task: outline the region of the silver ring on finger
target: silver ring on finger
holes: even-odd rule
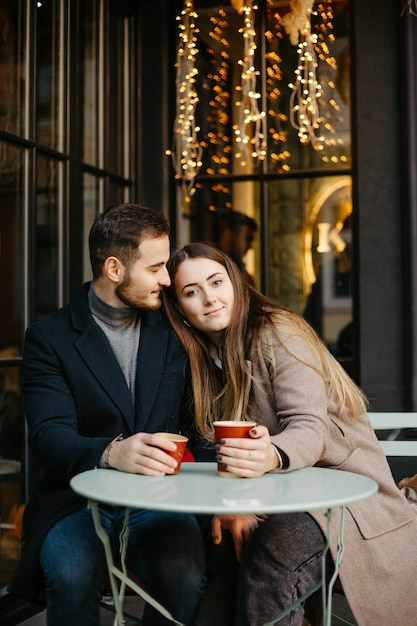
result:
[[[252,450],[249,450],[248,459],[248,461],[250,461],[252,456]]]

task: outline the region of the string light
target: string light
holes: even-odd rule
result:
[[[243,58],[238,62],[241,67],[241,84],[235,88],[240,94],[240,99],[235,102],[238,109],[237,122],[233,126],[236,142],[239,146],[234,156],[241,160],[241,165],[245,166],[253,159],[263,160],[266,155],[266,143],[264,131],[264,123],[265,113],[259,109],[258,102],[262,96],[256,89],[256,78],[259,73],[255,68],[254,59],[256,49],[255,36],[255,16],[254,12],[258,7],[252,4],[252,0],[244,0],[239,7],[239,13],[243,13],[244,21],[243,28],[239,29],[243,37]]]
[[[166,153],[171,154],[176,177],[182,181],[183,191],[185,201],[189,200],[194,191],[194,180],[200,169],[201,165],[202,148],[199,143],[197,134],[200,129],[196,124],[195,113],[197,104],[199,100],[196,88],[196,80],[198,72],[195,62],[195,58],[198,52],[196,44],[198,31],[195,21],[198,17],[193,5],[193,0],[185,0],[181,15],[177,17],[179,24],[179,42],[177,54],[176,73],[176,117],[174,123],[173,150]]]
[[[266,158],[265,113],[259,109],[261,95],[256,88],[259,72],[255,67],[256,42],[255,13],[258,8],[252,0],[231,0],[232,7],[243,17],[243,27],[238,31],[242,36],[243,52],[239,64],[241,68],[240,83],[236,88],[236,114],[233,132],[235,144],[233,149],[230,133],[232,96],[230,92],[230,43],[228,15],[222,6],[218,7],[209,15],[210,25],[208,33],[211,40],[205,51],[210,64],[201,77],[197,95],[197,26],[198,17],[193,7],[193,0],[185,0],[183,10],[177,18],[179,22],[179,42],[176,67],[177,97],[172,156],[176,177],[182,181],[184,199],[189,201],[196,188],[195,179],[201,171],[210,176],[230,174],[232,153],[243,166]],[[349,156],[345,153],[343,127],[347,91],[332,50],[334,45],[332,0],[315,5],[313,0],[290,0],[290,10],[280,16],[275,0],[267,0],[267,28],[265,34],[265,100],[267,104],[269,145],[268,158],[271,164],[276,163],[280,171],[289,171],[292,155],[289,149],[290,124],[297,129],[299,140],[302,144],[311,144],[324,163],[332,165],[349,163]],[[297,49],[297,66],[294,80],[289,86],[291,90],[288,108],[282,106],[284,89],[282,62],[277,43],[285,38],[285,32]],[[203,93],[208,105],[204,118],[203,134],[195,117],[198,102]],[[318,76],[320,62],[320,81]]]
[[[209,15],[210,26],[208,31],[208,35],[211,42],[205,50],[204,59],[209,58],[209,69],[203,77],[201,84],[201,92],[208,95],[208,103],[207,112],[204,122],[204,132],[200,131],[201,138],[200,143],[203,149],[204,158],[201,172],[209,176],[224,175],[230,174],[231,166],[232,143],[230,133],[230,108],[231,104],[230,81],[230,43],[227,36],[230,26],[227,14],[224,8],[220,6],[215,8]],[[211,185],[211,197],[215,205],[208,205],[208,210],[215,212],[220,209],[232,209],[230,186],[217,183]],[[196,182],[196,190],[203,190],[204,185]]]
[[[317,40],[317,35],[311,31],[311,19],[313,0],[292,0],[291,5],[292,11],[283,18],[284,26],[290,36],[291,44],[297,42],[298,66],[295,72],[295,82],[288,84],[291,90],[290,103],[290,124],[298,130],[298,136],[301,144],[311,143],[316,150],[321,150],[324,139],[322,135],[316,135],[321,121],[318,101],[322,93],[320,84],[317,79],[317,69],[318,65],[315,47]]]
[[[279,103],[282,98],[282,88],[283,74],[281,69],[282,59],[278,53],[277,48],[278,41],[284,39],[283,31],[282,20],[274,5],[273,0],[268,0],[267,5],[267,22],[269,26],[265,33],[266,43],[266,50],[265,54],[266,62],[266,97],[268,104],[268,132],[270,140],[275,147],[288,142],[288,131],[286,128],[288,120],[288,115],[279,109]],[[271,150],[268,155],[271,162],[277,163],[280,171],[289,171],[290,167],[287,162],[291,155],[291,153],[286,146],[285,149]]]
[[[213,167],[207,169],[207,174],[230,174],[231,139],[228,132],[230,117],[229,111],[231,96],[228,86],[230,81],[229,41],[227,40],[225,32],[229,26],[225,10],[220,6],[215,14],[210,17],[211,27],[208,35],[214,43],[213,47],[208,50],[210,57],[210,70],[207,77],[208,78],[207,89],[212,91],[212,96],[209,102],[210,109],[207,118],[209,125],[209,131],[201,141],[201,145],[209,150]]]
[[[324,4],[320,3],[317,9],[319,20],[316,27],[317,33],[317,39],[315,45],[315,49],[318,57],[322,63],[321,72],[321,81],[322,93],[320,99],[320,105],[322,114],[320,122],[323,128],[324,139],[320,149],[322,161],[327,164],[346,164],[350,160],[344,149],[343,133],[341,131],[344,121],[342,106],[338,99],[338,91],[336,84],[343,74],[336,59],[331,52],[331,47],[335,42],[335,37],[333,31],[333,17],[332,0]],[[346,60],[345,54],[340,57]]]

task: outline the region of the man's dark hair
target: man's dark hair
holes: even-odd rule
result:
[[[123,265],[129,268],[138,259],[138,247],[144,239],[159,238],[169,234],[170,228],[168,221],[161,212],[136,204],[127,203],[111,207],[97,216],[90,230],[89,239],[90,260],[94,279],[98,278],[102,273],[104,263],[107,258],[111,256],[118,258]]]

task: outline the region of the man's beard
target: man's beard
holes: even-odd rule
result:
[[[144,305],[142,301],[136,298],[135,297],[134,292],[131,288],[131,278],[129,273],[123,280],[116,288],[115,292],[120,301],[128,307],[136,310],[143,311],[156,310],[160,308],[161,304],[161,300],[158,298],[153,306]]]

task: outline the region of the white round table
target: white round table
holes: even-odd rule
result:
[[[328,514],[328,528],[327,541],[322,560],[322,580],[294,603],[298,605],[319,588],[326,588],[325,558],[330,546],[331,521],[334,509],[340,507],[342,511],[342,520],[338,541],[339,550],[335,560],[335,571],[323,599],[323,625],[331,626],[331,598],[333,585],[337,577],[343,551],[343,526],[345,506],[369,498],[377,492],[377,484],[365,476],[332,469],[312,467],[284,473],[270,473],[258,478],[237,479],[218,476],[216,463],[183,463],[178,474],[155,477],[131,474],[107,469],[94,469],[75,476],[71,481],[71,486],[74,491],[88,499],[92,512],[96,530],[104,546],[115,605],[117,622],[121,626],[123,622],[122,604],[126,584],[178,626],[183,626],[164,608],[128,577],[124,563],[127,548],[129,511],[133,508],[201,514],[278,513],[301,512],[325,509]],[[121,571],[114,563],[108,538],[101,525],[97,503],[126,506],[125,523],[121,538]],[[273,624],[292,610],[294,604],[266,626]],[[116,578],[122,581],[121,591],[117,589]]]
[[[374,481],[364,476],[343,471],[314,467],[305,468],[292,472],[267,474],[259,478],[249,478],[241,479],[218,477],[216,463],[183,463],[178,474],[161,477],[154,477],[125,473],[114,470],[91,470],[74,477],[71,481],[71,487],[79,494],[102,503],[155,510],[211,514],[230,513],[282,513],[332,508],[349,504],[368,498],[376,492],[376,485]]]

